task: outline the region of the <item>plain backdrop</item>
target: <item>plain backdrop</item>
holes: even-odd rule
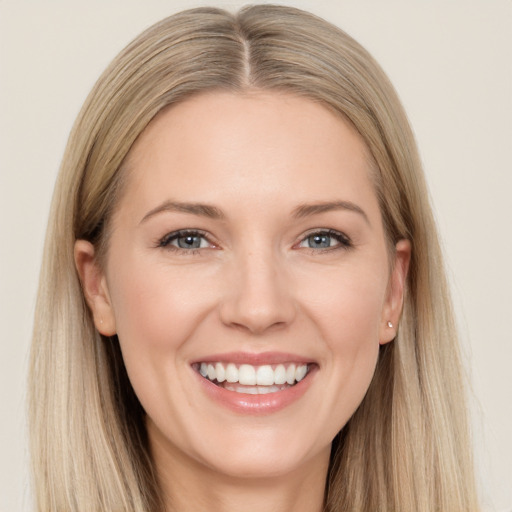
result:
[[[305,8],[337,24],[367,47],[382,65],[399,92],[416,133],[443,242],[468,369],[473,385],[472,409],[478,474],[485,510],[512,511],[512,279],[512,167],[512,1],[504,0],[371,1],[367,0],[281,1],[281,3]],[[27,445],[24,406],[27,358],[45,227],[53,185],[71,125],[96,78],[118,51],[147,26],[176,11],[211,2],[110,0],[62,1],[0,0],[0,411],[0,512],[28,511],[30,507]],[[244,4],[239,1],[216,1],[215,5],[233,10]]]

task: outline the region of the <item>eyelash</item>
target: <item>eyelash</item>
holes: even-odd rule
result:
[[[200,230],[195,229],[191,230],[181,230],[173,232],[167,234],[161,239],[157,242],[157,247],[163,248],[167,250],[174,251],[191,255],[198,254],[201,249],[204,249],[204,247],[186,249],[171,245],[172,242],[180,238],[191,237],[198,237],[202,238],[207,241],[209,245],[216,246],[209,239],[207,233]]]
[[[341,232],[331,229],[325,230],[315,230],[305,234],[298,244],[299,245],[307,241],[309,238],[317,236],[318,237],[326,237],[331,238],[337,241],[339,244],[331,247],[319,248],[304,247],[304,249],[309,250],[312,254],[324,253],[336,250],[345,249],[345,250],[353,248],[353,244],[351,240],[348,236]]]
[[[156,246],[168,250],[190,255],[198,254],[201,250],[207,247],[187,248],[183,248],[171,245],[173,241],[187,237],[198,237],[204,239],[211,246],[215,247],[215,244],[210,241],[207,233],[201,230],[194,229],[192,230],[180,230],[166,234],[164,237],[158,240]],[[338,245],[323,248],[301,247],[314,254],[324,253],[336,250],[353,248],[353,244],[350,238],[345,234],[335,230],[330,229],[326,230],[317,230],[306,233],[300,241],[293,248],[302,248],[299,246],[310,238],[315,236],[332,238],[338,242]]]

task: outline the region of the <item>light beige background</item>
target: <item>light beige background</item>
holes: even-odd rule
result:
[[[512,199],[512,119],[512,2],[508,0],[438,0],[427,2],[415,0],[387,1],[352,0],[294,1],[281,2],[311,10],[342,27],[372,52],[393,80],[409,114],[421,150],[445,249],[468,367],[474,384],[473,410],[478,471],[486,510],[512,511]],[[201,3],[182,1],[90,0],[86,2],[61,1],[0,0],[0,330],[0,512],[29,511],[29,498],[24,406],[26,362],[45,226],[53,184],[71,124],[94,81],[113,56],[142,29],[173,12]],[[242,1],[216,1],[216,5],[231,8],[242,6]]]

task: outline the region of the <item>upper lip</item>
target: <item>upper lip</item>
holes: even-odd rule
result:
[[[210,354],[192,361],[192,364],[203,363],[209,363],[222,362],[238,364],[249,364],[255,366],[291,363],[307,364],[315,362],[310,358],[304,357],[293,353],[275,352],[249,353],[251,352],[231,352],[227,353]]]

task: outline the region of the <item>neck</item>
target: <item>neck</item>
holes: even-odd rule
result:
[[[196,479],[182,480],[168,479],[163,483],[166,508],[166,512],[195,512],[199,510],[207,510],[213,512],[260,512],[264,510],[279,512],[321,512],[323,508],[324,492],[324,480],[317,482],[295,480],[295,482],[283,479],[254,480],[250,479],[222,479],[217,476],[195,474]]]
[[[161,488],[164,498],[165,512],[197,512],[197,510],[207,510],[211,512],[260,512],[264,510],[275,512],[322,512],[324,503],[324,495],[329,459],[328,449],[309,460],[300,467],[282,475],[274,475],[270,477],[239,477],[221,473],[212,468],[190,458],[181,452],[161,445],[158,440],[152,440],[151,447]]]

